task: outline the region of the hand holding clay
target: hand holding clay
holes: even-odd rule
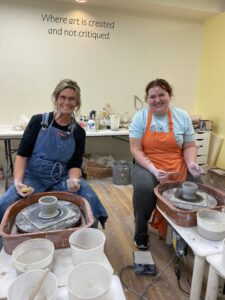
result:
[[[80,188],[80,179],[74,178],[72,179],[70,179],[66,180],[67,188],[69,192],[77,192]]]
[[[155,176],[157,180],[161,183],[165,182],[167,180],[169,176],[167,172],[163,170],[159,169],[158,169],[152,165],[148,170]]]
[[[14,180],[14,185],[16,190],[18,194],[24,198],[32,194],[34,190],[32,187],[29,187],[21,182],[15,181]]]

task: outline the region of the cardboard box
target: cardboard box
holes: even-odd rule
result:
[[[86,159],[84,163],[84,170],[83,168],[84,174],[85,174],[87,179],[96,179],[110,177],[112,176],[112,169],[111,167],[107,167],[104,165],[97,163],[93,160],[90,160]]]

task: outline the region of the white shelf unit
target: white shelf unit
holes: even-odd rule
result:
[[[197,163],[204,168],[205,167],[207,166],[208,156],[209,147],[211,131],[196,131],[196,144],[198,149],[197,154]]]

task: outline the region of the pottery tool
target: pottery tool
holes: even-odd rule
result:
[[[167,172],[168,175],[177,175],[181,173],[182,172],[178,172],[174,171],[176,172]]]
[[[48,268],[44,270],[44,272],[34,288],[28,299],[29,300],[34,300],[35,296],[36,296],[45,280],[46,279],[49,272],[49,269]]]

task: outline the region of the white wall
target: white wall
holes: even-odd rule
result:
[[[19,116],[23,113],[29,117],[34,114],[52,109],[50,96],[55,86],[60,79],[69,77],[78,81],[82,92],[82,112],[86,114],[92,109],[100,110],[106,102],[110,102],[115,112],[122,112],[129,111],[131,117],[134,113],[133,102],[133,95],[137,94],[140,98],[144,98],[144,88],[149,81],[157,77],[164,77],[172,83],[175,89],[176,104],[192,113],[195,99],[202,31],[202,25],[194,22],[141,16],[113,14],[109,12],[86,9],[82,10],[75,5],[49,4],[37,4],[23,3],[3,1],[0,5],[0,38],[1,42],[0,55],[0,79],[1,101],[4,105],[4,112],[1,113],[0,124],[10,124],[18,121]],[[64,24],[60,24],[43,22],[41,15],[46,13],[68,18],[84,18],[90,20],[103,20],[116,23],[114,29],[101,29]],[[89,30],[97,32],[110,32],[110,40],[87,38],[81,38],[59,35],[51,35],[47,33],[49,28],[76,30]]]
[[[52,109],[50,97],[53,90],[58,81],[64,78],[71,78],[77,81],[81,88],[82,94],[82,114],[86,114],[93,109],[99,111],[108,101],[116,113],[122,113],[128,111],[131,118],[135,112],[133,101],[134,94],[144,100],[144,88],[149,81],[158,77],[166,78],[174,87],[175,99],[174,104],[185,109],[191,113],[194,112],[202,34],[202,24],[195,21],[168,18],[157,16],[135,15],[130,13],[124,14],[102,10],[83,8],[79,6],[69,4],[39,3],[28,1],[11,1],[3,0],[0,4],[0,79],[1,103],[0,124],[17,124],[20,115],[24,114],[30,117],[34,114],[44,112]],[[84,26],[43,22],[41,15],[46,13],[69,19],[74,18],[114,22],[114,29],[107,29]],[[60,35],[51,35],[47,33],[50,28],[66,30],[89,31],[101,33],[109,33],[110,40],[88,38]]]

